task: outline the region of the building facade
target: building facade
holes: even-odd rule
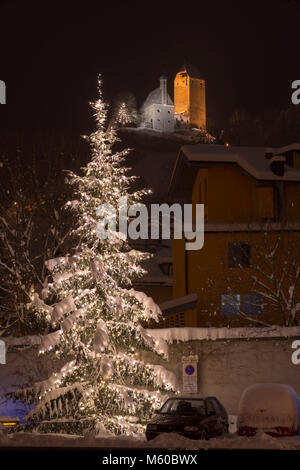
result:
[[[300,169],[300,144],[274,149],[237,147],[233,148],[219,145],[195,145],[182,147],[175,165],[170,186],[171,193],[194,204],[205,204],[204,247],[197,251],[186,251],[184,239],[173,240],[173,298],[185,298],[195,293],[198,299],[194,309],[188,311],[189,322],[185,322],[185,310],[179,306],[175,315],[181,315],[183,326],[243,326],[248,325],[265,326],[270,324],[289,325],[297,324],[300,307]]]
[[[152,91],[148,96],[142,107],[141,111],[142,119],[142,126],[154,129],[159,131],[166,132],[174,132],[174,106],[172,101],[167,91],[167,78],[164,76],[160,76],[160,87]]]

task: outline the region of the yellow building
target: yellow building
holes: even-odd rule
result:
[[[186,251],[184,239],[173,240],[173,299],[183,299],[171,313],[181,319],[181,326],[260,326],[272,324],[295,324],[300,306],[300,144],[271,149],[199,144],[181,147],[173,172],[169,192],[174,198],[189,203],[205,205],[204,247],[197,251]],[[191,308],[184,310],[185,299],[189,299],[192,294],[197,300]]]
[[[188,124],[198,128],[206,129],[206,108],[205,85],[205,81],[196,68],[190,65],[184,65],[177,74],[174,81],[174,113],[177,124]]]

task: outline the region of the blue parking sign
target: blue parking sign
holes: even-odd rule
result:
[[[185,373],[190,376],[194,374],[195,373],[195,369],[193,365],[189,364],[191,365],[187,365],[185,368]]]

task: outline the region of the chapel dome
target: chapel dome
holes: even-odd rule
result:
[[[162,91],[160,87],[157,88],[150,92],[143,105],[142,108],[146,108],[154,104],[162,104]],[[167,104],[169,105],[173,105],[173,102],[170,97],[168,93],[167,96]]]

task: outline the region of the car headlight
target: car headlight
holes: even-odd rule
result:
[[[158,428],[159,427],[155,424],[148,424],[147,427],[147,431],[156,431]]]
[[[197,426],[185,426],[184,429],[184,431],[193,432],[199,431],[199,427]]]

